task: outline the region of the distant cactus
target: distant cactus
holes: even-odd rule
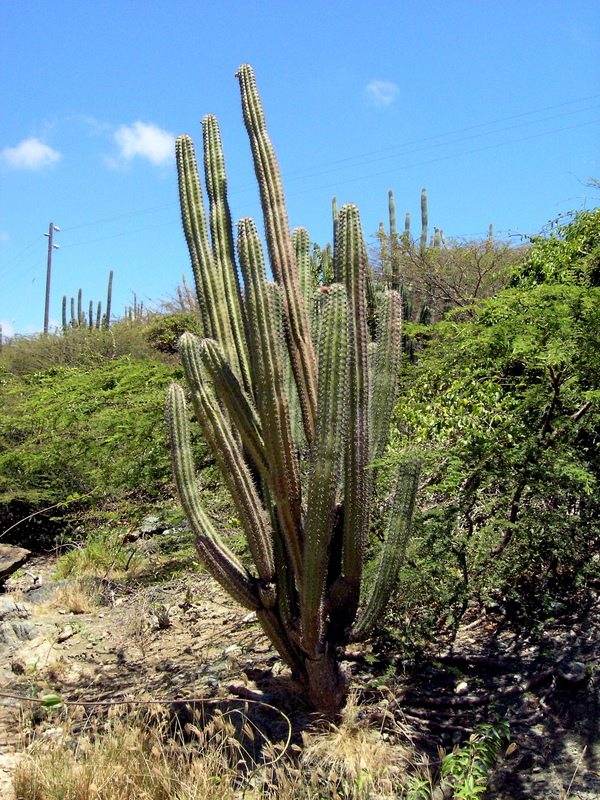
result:
[[[422,227],[420,243],[421,251],[425,249],[427,245],[428,227],[428,210],[427,193],[426,188],[423,188],[421,194],[421,221]]]
[[[206,568],[240,604],[254,612],[268,637],[305,687],[313,707],[330,713],[340,710],[348,685],[339,665],[349,639],[367,636],[390,598],[409,534],[419,472],[418,458],[406,461],[394,490],[375,583],[362,599],[363,572],[375,506],[374,470],[367,467],[383,453],[398,392],[401,345],[402,299],[397,291],[374,292],[357,207],[347,204],[336,212],[333,264],[329,265],[326,247],[319,252],[323,274],[334,278],[313,292],[309,237],[303,229],[290,234],[278,164],[266,128],[262,106],[251,67],[242,64],[238,72],[244,117],[259,185],[268,255],[274,282],[268,280],[260,238],[255,223],[246,217],[237,224],[237,255],[244,286],[238,292],[233,237],[226,199],[224,164],[216,120],[210,119],[210,140],[204,139],[204,166],[210,204],[208,225],[192,141],[186,135],[178,138],[176,148],[182,215],[202,314],[203,338],[185,332],[179,345],[194,410],[235,505],[254,567],[251,572],[224,542],[198,499],[184,390],[175,383],[168,390],[167,413],[174,473],[179,496],[194,532],[197,551]]]
[[[110,326],[111,317],[112,301],[113,274],[113,270],[110,270],[109,275],[107,293],[107,299],[106,312],[104,318],[104,323],[103,325],[107,330]]]

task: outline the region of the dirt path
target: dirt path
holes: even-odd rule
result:
[[[492,800],[599,800],[600,791],[600,611],[597,603],[568,612],[533,631],[512,629],[503,619],[485,616],[463,626],[452,646],[441,638],[437,647],[417,661],[406,664],[394,655],[373,653],[369,663],[359,656],[350,665],[367,714],[397,735],[400,729],[417,747],[434,754],[440,742],[449,750],[480,723],[498,718],[510,720],[512,746],[494,774],[488,796]],[[37,696],[52,689],[68,700],[175,699],[192,696],[217,697],[227,694],[230,682],[263,683],[287,672],[251,615],[234,604],[213,580],[201,572],[149,587],[103,582],[88,585],[101,604],[85,606],[79,582],[52,583],[53,559],[36,559],[28,567],[43,578],[42,588],[19,595],[31,579],[13,582],[14,598],[22,597],[37,628],[37,636],[14,651],[0,669],[2,690],[22,695],[34,689]],[[0,699],[0,796],[9,798],[9,779],[23,742],[19,738],[19,703]]]

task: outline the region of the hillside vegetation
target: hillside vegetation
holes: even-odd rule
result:
[[[434,669],[476,683],[459,666],[466,631],[485,631],[489,621],[497,622],[496,638],[503,629],[537,631],[551,660],[555,643],[551,632],[564,621],[592,608],[600,585],[600,503],[598,499],[600,415],[600,210],[580,212],[556,223],[520,252],[501,247],[493,253],[488,242],[425,251],[406,241],[401,257],[411,260],[411,286],[404,286],[404,357],[401,370],[401,394],[392,421],[391,445],[377,463],[378,481],[383,489],[407,453],[418,451],[424,459],[412,535],[397,581],[397,591],[378,622],[356,681],[366,700],[421,681],[411,725],[437,732],[439,719],[435,707],[417,710]],[[0,520],[5,539],[43,551],[68,539],[71,549],[58,561],[61,576],[70,578],[87,570],[125,586],[133,552],[122,550],[124,526],[157,509],[172,517],[176,507],[164,417],[164,391],[172,380],[182,380],[176,343],[183,330],[194,328],[198,316],[184,303],[166,313],[119,321],[109,331],[70,329],[45,337],[21,337],[6,343],[0,353]],[[313,732],[314,744],[303,746],[297,767],[274,770],[273,784],[261,788],[257,796],[372,798],[398,755],[389,744],[377,763],[366,745],[384,723],[377,706],[367,729],[359,711],[350,704],[335,739]],[[402,752],[393,797],[435,797],[432,787],[445,775],[455,788],[455,796],[475,797],[487,784],[508,729],[507,719],[493,723],[493,704],[479,712],[485,722],[440,764]],[[201,744],[189,782],[176,745],[165,759],[159,786],[148,783],[148,797],[177,796],[173,787],[191,786],[202,794],[205,779],[223,788],[223,797],[239,797],[238,764],[232,767],[212,742]],[[37,786],[91,780],[97,763],[88,755],[75,770],[69,746],[46,751],[43,746],[17,775],[20,797],[39,797]],[[137,749],[123,746],[131,737],[158,753],[165,737],[143,720],[104,729],[94,739],[101,772],[119,763],[119,754]],[[210,472],[211,513],[235,554],[246,560],[238,520],[222,486],[215,478],[208,449],[196,431],[192,443],[197,466]],[[501,265],[502,279],[468,302],[447,302],[448,286],[480,285],[465,280],[465,264],[475,253]],[[154,566],[154,580],[178,573],[183,563],[199,568],[190,547],[177,540],[177,573]],[[434,642],[456,643],[455,660],[442,665],[431,653]],[[310,779],[312,747],[327,766]],[[480,717],[452,718],[454,736]],[[376,514],[371,534],[370,549],[379,549],[381,534]],[[374,562],[367,563],[367,590],[375,579]],[[452,690],[431,702],[457,702]],[[151,780],[141,768],[133,789]],[[516,710],[510,725],[521,730],[525,724]],[[484,649],[475,664],[495,664]],[[493,695],[489,675],[480,691]],[[439,286],[431,304],[433,275]]]
[[[146,320],[120,320],[108,331],[75,328],[47,336],[17,337],[4,346],[0,355],[0,382],[2,386],[2,403],[0,411],[0,529],[5,530],[16,524],[4,539],[40,550],[51,546],[87,519],[135,519],[147,508],[172,498],[172,477],[164,421],[164,393],[169,383],[182,374],[175,358],[153,339],[165,326],[173,341],[182,330],[171,331],[182,315],[174,314]],[[200,459],[205,448],[200,444]]]
[[[579,213],[556,224],[533,241],[528,255],[501,250],[507,286],[471,306],[455,303],[442,314],[438,291],[438,320],[424,326],[413,309],[406,325],[401,397],[394,419],[392,443],[380,465],[392,467],[416,447],[425,457],[414,534],[400,584],[406,586],[390,613],[389,623],[402,611],[415,625],[450,616],[458,620],[470,601],[540,611],[562,594],[579,591],[597,576],[600,541],[599,469],[598,448],[600,372],[600,210]],[[174,493],[164,420],[164,392],[171,381],[183,377],[176,352],[177,336],[194,325],[195,313],[183,302],[181,308],[135,320],[121,319],[108,331],[73,329],[48,336],[16,337],[0,352],[0,526],[3,531],[18,523],[4,539],[39,549],[50,547],[88,520],[133,519],[162,504],[173,505]],[[428,251],[418,272],[418,253],[411,255],[411,287],[444,270],[446,284],[451,285],[453,256],[457,281],[464,272],[465,255],[476,250],[474,245]],[[195,433],[198,464],[207,458],[207,448]]]

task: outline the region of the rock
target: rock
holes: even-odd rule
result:
[[[54,644],[46,639],[43,635],[34,638],[20,647],[14,655],[11,665],[12,671],[17,674],[22,674],[29,673],[46,668],[55,664],[60,660],[60,655],[54,651]]]
[[[456,685],[455,689],[455,693],[458,695],[466,694],[468,691],[468,683],[465,681],[461,681]]]
[[[24,548],[5,544],[0,544],[0,582],[4,580],[22,566],[30,556],[30,551]]]
[[[78,626],[67,624],[59,633],[57,638],[57,642],[61,643],[67,640],[73,636],[78,632]]]
[[[574,689],[582,687],[588,680],[590,676],[590,670],[584,663],[575,661],[568,662],[564,661],[557,666],[557,688],[562,689]]]
[[[142,534],[148,534],[161,533],[169,527],[165,523],[161,522],[158,516],[150,515],[143,519],[139,529]]]
[[[43,604],[53,600],[57,590],[67,585],[68,581],[65,579],[61,579],[44,585],[32,588],[27,592],[26,599],[28,603],[37,604]]]
[[[0,597],[0,623],[7,620],[24,619],[28,619],[31,615],[31,613],[24,603],[16,602],[11,596],[5,595]]]
[[[19,646],[25,641],[33,639],[37,633],[36,626],[28,620],[31,615],[29,611],[23,603],[15,602],[11,597],[3,596],[0,600],[0,655],[5,657],[9,651]]]

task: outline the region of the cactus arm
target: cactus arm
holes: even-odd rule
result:
[[[236,265],[231,218],[227,196],[227,182],[224,157],[218,123],[214,115],[206,115],[202,122],[204,149],[205,182],[210,203],[209,212],[211,237],[215,263],[220,273],[229,320],[230,340],[221,342],[226,352],[233,370],[240,380],[246,391],[250,390],[250,372],[241,299],[241,293]]]
[[[402,301],[399,292],[388,290],[383,296],[381,304],[379,339],[373,372],[371,417],[372,423],[372,461],[382,457],[388,439],[390,420],[398,398],[399,376],[402,353]]]
[[[312,297],[315,288],[310,250],[310,238],[307,230],[302,227],[298,227],[293,231],[292,236],[298,272],[299,282],[305,307],[310,321],[310,313]]]
[[[278,326],[274,313],[274,301],[267,285],[263,255],[259,237],[254,222],[247,217],[238,222],[238,254],[244,280],[252,357],[253,381],[256,394],[256,403],[261,423],[269,469],[268,481],[278,512],[282,531],[297,583],[301,584],[302,544],[301,513],[301,488],[294,440],[292,435],[289,402],[285,388],[285,375]]]
[[[202,192],[193,142],[190,137],[184,135],[177,138],[175,146],[182,222],[196,287],[196,295],[199,303],[204,335],[215,338],[216,334],[213,328],[209,314],[208,304],[210,296],[210,288],[202,265],[212,263],[212,254],[210,250]]]
[[[388,237],[386,233],[384,223],[380,221],[377,236],[379,238],[380,246],[381,273],[383,280],[385,286],[389,288],[391,283],[391,278],[390,255],[388,248]]]
[[[285,330],[292,367],[297,386],[306,437],[309,445],[313,439],[316,408],[316,365],[306,310],[303,303],[297,273],[280,172],[274,150],[266,130],[265,119],[252,68],[245,63],[238,70],[244,120],[250,141],[259,188],[264,219],[265,233],[271,268],[276,282],[282,287],[286,323]]]
[[[253,404],[244,391],[229,365],[219,344],[211,339],[198,340],[193,334],[185,333],[180,340],[180,344],[190,338],[197,341],[198,352],[204,366],[213,382],[215,392],[227,410],[232,423],[241,436],[244,445],[259,471],[264,477],[268,477],[268,463],[266,458],[260,420]]]
[[[336,254],[336,272],[345,274],[345,283],[349,297],[351,326],[348,404],[349,408],[348,431],[348,445],[346,449],[344,509],[344,536],[342,570],[349,592],[344,611],[349,625],[353,622],[358,605],[366,543],[369,531],[371,500],[372,471],[366,469],[370,462],[371,447],[369,423],[370,409],[366,299],[366,277],[367,257],[357,208],[353,205],[346,205],[340,210]]]
[[[389,203],[390,244],[391,278],[390,289],[398,290],[400,286],[400,257],[399,238],[397,230],[395,201],[391,188],[388,193]]]
[[[258,610],[262,605],[253,579],[237,558],[220,539],[198,500],[186,408],[183,389],[177,384],[172,384],[167,391],[167,418],[174,475],[179,497],[196,537],[195,544],[200,557],[208,570],[219,583],[243,606],[249,609]]]
[[[396,218],[396,210],[394,197],[393,190],[390,189],[388,192],[388,203],[389,217],[390,233],[390,237],[394,237],[397,235]]]
[[[302,647],[312,657],[317,656],[323,637],[324,616],[323,606],[328,564],[327,554],[336,514],[336,504],[346,429],[348,353],[348,306],[345,286],[334,283],[329,289],[318,342],[319,364],[319,377],[316,433],[311,460],[313,465],[309,479],[305,525],[305,536],[303,570],[303,591],[301,597]]]
[[[269,639],[287,664],[293,669],[300,671],[302,670],[302,654],[299,648],[289,636],[288,632],[276,614],[271,609],[261,609],[256,611],[257,618],[261,626]]]
[[[352,632],[352,640],[358,640],[367,636],[383,612],[396,585],[399,570],[403,559],[410,534],[421,464],[420,458],[415,457],[410,459],[400,467],[386,535],[380,554],[377,574],[371,592],[363,610]]]
[[[188,381],[192,390],[192,397],[196,414],[206,440],[217,460],[224,480],[230,492],[247,539],[249,548],[260,578],[268,583],[273,580],[275,570],[272,539],[268,520],[249,470],[244,460],[243,455],[224,417],[214,393],[209,390],[203,371],[197,338],[190,334],[184,334],[180,341],[180,353]]]
[[[337,234],[337,225],[339,214],[339,208],[337,198],[335,195],[332,199],[332,211],[333,233],[333,241],[335,242]]]
[[[180,136],[176,141],[176,154],[183,227],[192,265],[203,322],[205,336],[216,339],[226,348],[232,345],[232,336],[221,273],[216,266],[209,238],[204,204],[194,148],[192,141],[188,136]]]

